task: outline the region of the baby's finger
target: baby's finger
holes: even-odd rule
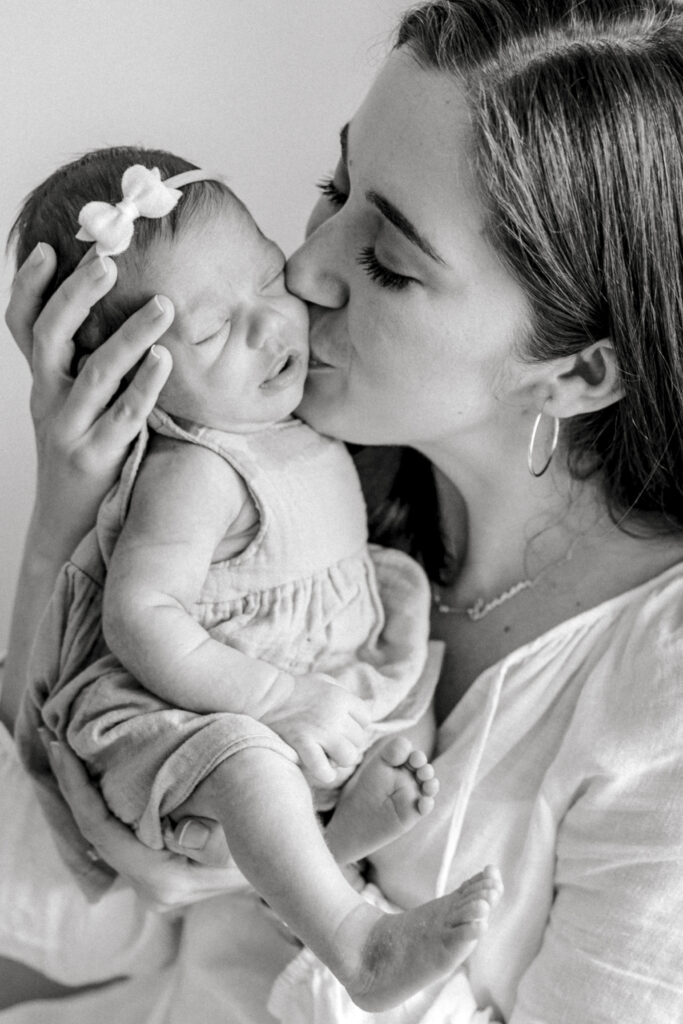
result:
[[[366,701],[359,700],[357,703],[355,703],[350,711],[350,715],[354,720],[362,729],[366,729],[370,725],[372,720],[369,706]]]
[[[55,270],[56,260],[54,250],[48,245],[39,243],[19,269],[15,275],[5,316],[6,323],[20,350],[31,366],[32,361],[33,339],[33,327],[41,308],[43,293]]]
[[[357,749],[364,749],[368,746],[367,739],[367,730],[357,723],[355,719],[347,714],[341,721],[337,729],[339,729],[339,735],[344,737],[348,741]]]
[[[362,753],[362,748],[355,744],[345,737],[339,736],[326,741],[325,746],[325,751],[329,758],[333,761],[340,767],[352,767],[359,763]]]
[[[330,784],[334,782],[336,773],[320,744],[312,740],[304,739],[297,743],[297,751],[302,769],[309,775],[322,784]]]
[[[34,376],[38,390],[49,385],[50,380],[58,376],[68,375],[73,354],[73,336],[87,317],[93,305],[103,297],[113,286],[116,280],[116,266],[111,258],[99,257],[87,264],[76,269],[62,284],[50,298],[35,322],[33,329],[33,344],[32,363]]]
[[[102,414],[117,391],[126,375],[132,371],[150,348],[166,331],[173,319],[174,312],[172,303],[166,297],[156,296],[130,317],[116,333],[90,355],[73,385],[71,400],[73,412],[73,427],[79,434],[84,434]],[[152,374],[155,387],[150,387],[150,378],[136,385],[144,396],[144,403],[152,395],[152,406],[156,397],[155,389],[162,376],[170,372],[170,354],[159,351],[152,358],[146,372]],[[158,355],[160,362],[155,372],[153,361]]]

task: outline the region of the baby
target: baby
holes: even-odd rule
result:
[[[285,287],[283,255],[223,182],[164,152],[120,148],[92,153],[55,173],[28,198],[15,227],[20,261],[39,239],[55,245],[61,276],[70,272],[86,250],[73,237],[76,214],[81,225],[77,238],[94,244],[99,255],[117,255],[117,286],[92,312],[75,341],[86,354],[154,293],[169,296],[176,317],[161,341],[173,356],[173,369],[150,422],[99,513],[97,524],[63,570],[34,651],[31,688],[18,726],[20,749],[30,770],[45,782],[45,762],[34,734],[38,723],[69,743],[86,763],[113,811],[151,845],[162,845],[162,820],[190,813],[218,817],[240,873],[367,1010],[393,1006],[466,959],[501,890],[495,873],[488,870],[448,896],[400,914],[388,914],[364,900],[338,866],[367,855],[418,821],[433,805],[437,784],[427,758],[403,736],[377,743],[359,768],[364,753],[377,739],[423,720],[433,688],[424,684],[430,591],[420,567],[400,552],[368,547],[363,501],[353,465],[343,445],[319,435],[292,416],[302,397],[307,367],[307,309]],[[316,811],[332,811],[323,837]]]

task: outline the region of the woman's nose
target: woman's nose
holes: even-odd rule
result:
[[[348,299],[348,285],[345,270],[345,255],[342,235],[335,218],[330,218],[317,226],[302,245],[289,258],[286,269],[286,282],[288,290],[308,303],[329,308],[340,308],[345,305]]]

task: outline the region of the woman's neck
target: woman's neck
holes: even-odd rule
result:
[[[683,557],[683,538],[681,534],[655,537],[643,523],[631,523],[635,536],[623,531],[610,517],[599,475],[580,482],[572,478],[560,453],[546,475],[533,479],[525,465],[463,456],[445,450],[424,451],[435,467],[444,542],[448,550],[459,555],[459,570],[450,597],[459,605],[468,606],[478,599],[490,600],[522,581],[547,580],[551,589],[586,589],[585,600],[592,604],[590,591],[594,588],[596,601],[604,596],[605,586],[616,592],[636,584],[654,574]],[[598,586],[591,588],[591,576],[595,575]]]
[[[515,466],[512,460],[496,463],[485,457],[465,459],[443,450],[424,452],[435,465],[443,536],[447,549],[454,552],[463,534],[463,519],[466,523],[466,541],[458,576],[461,590],[481,594],[496,592],[543,569],[545,565],[563,557],[576,534],[607,519],[605,505],[597,484],[573,482],[567,473],[554,466],[541,478],[532,478],[525,465]]]
[[[478,464],[488,471],[493,463],[482,458],[473,465],[433,450],[425,453],[437,467],[436,480],[444,540],[448,548],[466,537],[460,568],[452,585],[436,588],[431,635],[445,643],[444,668],[436,696],[437,719],[441,722],[485,669],[559,624],[653,578],[683,558],[683,534],[654,534],[643,522],[629,524],[634,533],[624,531],[610,519],[599,481],[572,481],[559,458],[544,477],[535,479],[512,467],[498,464],[498,473],[478,472]],[[521,581],[531,582],[506,596]],[[475,604],[485,614],[472,617]]]

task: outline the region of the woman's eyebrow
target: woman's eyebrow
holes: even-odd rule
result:
[[[412,223],[396,206],[383,196],[372,190],[366,192],[366,199],[378,209],[381,214],[391,223],[412,243],[429,257],[442,265],[446,265],[446,261],[437,252],[430,243],[415,227]]]
[[[366,199],[413,244],[434,261],[442,265],[447,265],[445,260],[438,253],[431,244],[417,229],[407,217],[391,202],[385,197],[373,190],[369,190],[366,194]],[[349,123],[345,123],[340,132],[340,142],[342,161],[346,168],[348,165],[348,141]]]

